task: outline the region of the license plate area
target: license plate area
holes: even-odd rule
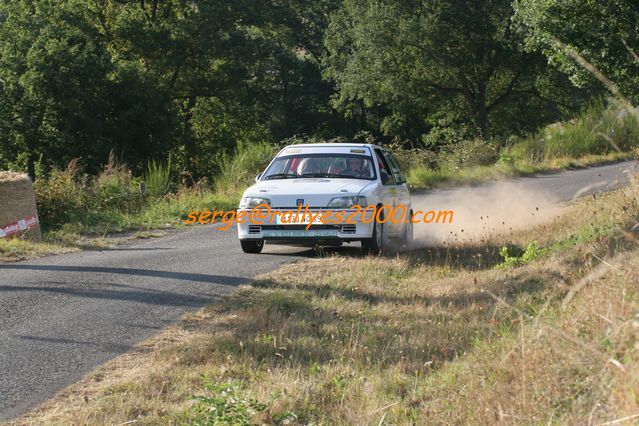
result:
[[[290,225],[306,225],[311,223],[311,214],[306,214],[303,213],[299,214],[293,214],[285,216],[281,216],[279,215],[275,217],[275,224]],[[315,211],[312,216],[313,220],[312,224],[321,224],[324,223],[320,220],[321,214],[317,214]]]
[[[262,233],[263,237],[290,237],[294,238],[315,237],[338,237],[338,229],[331,229],[315,230],[309,229],[311,230],[263,230]]]

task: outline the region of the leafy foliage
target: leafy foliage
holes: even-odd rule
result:
[[[189,413],[189,423],[195,425],[217,425],[221,424],[236,425],[250,425],[255,424],[253,417],[257,414],[265,411],[268,407],[252,398],[246,396],[242,390],[240,385],[236,383],[230,384],[218,384],[206,377],[203,377],[204,387],[210,394],[210,396],[198,396],[194,398],[199,402]]]
[[[504,267],[515,267],[528,264],[536,260],[550,251],[540,247],[537,241],[530,241],[525,246],[518,254],[511,254],[512,247],[510,250],[507,246],[501,247],[499,254],[503,259],[503,263],[499,266]]]
[[[45,165],[61,165],[80,156],[90,172],[96,172],[112,150],[141,172],[149,159],[172,152],[177,163],[196,178],[218,173],[217,167],[223,155],[232,152],[238,142],[250,143],[287,137],[294,133],[320,133],[325,131],[330,112],[327,106],[331,86],[322,80],[316,56],[320,53],[324,17],[332,2],[293,1],[285,4],[211,0],[192,2],[178,1],[108,2],[93,0],[32,1],[19,0],[0,3],[0,165],[24,164],[34,176],[34,163],[42,154]],[[24,153],[28,155],[21,163],[15,161]]]
[[[530,49],[541,49],[551,62],[570,75],[572,83],[584,87],[595,83],[594,70],[587,67],[579,57],[595,67],[597,72],[602,73],[604,78],[619,88],[622,94],[629,98],[636,104],[639,100],[639,9],[635,1],[623,0],[610,0],[606,2],[574,0],[516,0],[515,5],[517,20],[525,25],[527,30],[527,43]]]

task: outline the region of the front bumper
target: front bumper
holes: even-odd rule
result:
[[[344,218],[351,217],[348,221],[336,221],[331,218],[331,223],[323,223],[316,221],[307,229],[307,223],[284,223],[277,219],[277,209],[272,209],[270,217],[260,220],[253,218],[237,224],[239,240],[256,240],[277,241],[283,243],[297,244],[322,243],[332,244],[350,241],[359,241],[372,237],[374,225],[372,214],[364,216],[365,223],[362,220],[362,216],[354,210],[332,210],[332,213],[343,212]],[[241,208],[238,212],[245,211],[248,218],[251,210]],[[322,212],[321,210],[312,210],[311,214],[315,215]],[[282,212],[291,210],[278,210]]]

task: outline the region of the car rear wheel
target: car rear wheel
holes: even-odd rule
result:
[[[413,241],[413,235],[414,231],[413,228],[412,215],[410,215],[406,224],[404,230],[402,237],[402,245],[404,250],[407,250],[411,248]]]
[[[374,222],[373,232],[371,238],[362,240],[362,250],[364,255],[378,255],[382,252],[384,244],[384,230],[383,224],[376,220]]]
[[[247,253],[258,254],[261,252],[264,246],[264,241],[262,240],[240,240],[240,242],[243,252]]]

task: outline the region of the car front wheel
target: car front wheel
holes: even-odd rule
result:
[[[384,233],[383,224],[376,220],[375,220],[374,224],[373,231],[371,238],[362,240],[362,250],[364,255],[377,255],[381,253],[384,245]]]
[[[264,241],[262,240],[240,240],[241,247],[244,253],[245,252],[246,253],[259,254],[262,250],[264,246]]]

